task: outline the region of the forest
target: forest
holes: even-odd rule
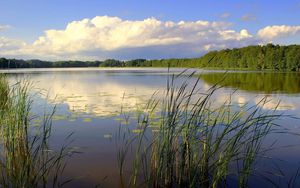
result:
[[[212,51],[199,58],[181,59],[171,59],[151,60],[137,61],[133,60],[131,61],[125,62],[125,66],[165,67],[169,66],[172,67],[186,67],[201,68],[224,69],[238,69],[261,70],[277,70],[300,71],[300,45],[294,45],[284,46],[269,44],[262,46],[251,46],[240,48],[226,49],[218,51]]]
[[[125,61],[110,59],[102,61],[54,61],[56,62],[37,60],[24,60],[0,58],[0,69],[11,68],[40,68],[63,67],[174,67],[197,68],[222,69],[236,69],[259,70],[275,70],[300,71],[300,45],[291,45],[285,46],[268,44],[262,46],[258,45],[254,46],[249,46],[241,48],[225,49],[218,51],[212,51],[198,58],[187,58],[159,59],[155,60],[137,59]]]

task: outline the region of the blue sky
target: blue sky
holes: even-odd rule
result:
[[[179,0],[166,0],[162,1],[154,0],[149,1],[135,0],[122,1],[74,0],[1,0],[0,5],[0,45],[0,56],[11,57],[63,59],[67,58],[84,59],[122,58],[126,59],[136,58],[140,55],[145,58],[160,58],[198,56],[210,50],[242,46],[252,44],[260,44],[270,42],[281,44],[300,44],[300,0],[270,1],[255,0],[251,1],[223,1],[193,0],[189,1]],[[69,24],[74,21],[81,21],[86,18],[92,23],[92,18],[106,16],[110,18],[116,17],[122,20],[119,24],[127,20],[133,22],[126,28],[136,27],[136,21],[142,21],[151,18],[162,23],[150,27],[154,31],[139,39],[150,41],[144,44],[137,44],[138,38],[142,33],[149,31],[149,23],[146,30],[140,32],[136,35],[119,39],[125,41],[118,45],[108,47],[101,43],[115,41],[115,35],[104,36],[101,32],[92,37],[104,38],[108,40],[91,44],[92,48],[78,48],[73,46],[81,42],[88,46],[87,41],[92,39],[88,36],[70,41],[64,38],[58,38],[58,32],[48,36],[44,33],[48,30],[64,31]],[[220,31],[225,32],[232,30],[230,38],[222,36],[216,41],[201,41],[196,34],[195,28],[202,32],[202,38],[216,37]],[[176,23],[181,21],[194,23],[185,25],[190,29],[181,30],[179,24],[169,31],[169,27],[160,26],[169,21]],[[115,30],[125,30],[113,27],[116,22],[110,22],[110,32],[123,37],[124,33],[116,33]],[[209,22],[212,26],[203,28],[195,23],[200,20]],[[39,49],[44,48],[43,52],[34,49],[37,45],[33,45],[40,37],[45,37],[44,42],[39,42]],[[241,39],[237,34],[246,29],[248,36]],[[269,26],[271,27],[262,35],[258,35],[258,31]],[[225,28],[219,24],[216,28],[214,22],[228,24]],[[91,36],[95,32],[89,33],[84,28],[81,32]],[[268,37],[269,32],[278,32],[272,37]],[[100,21],[96,28],[103,30]],[[215,34],[208,34],[209,30],[214,30]],[[173,36],[167,39],[162,37],[167,35]],[[183,45],[188,51],[181,51]],[[168,52],[160,52],[169,49],[175,49]],[[161,40],[166,39],[163,43],[154,41]],[[86,29],[91,29],[89,25],[85,25]],[[74,50],[62,51],[67,48]],[[65,38],[70,38],[68,33]],[[190,35],[195,35],[193,40]],[[161,36],[155,39],[155,35]],[[62,44],[58,41],[66,41]],[[134,38],[135,42],[129,41]]]

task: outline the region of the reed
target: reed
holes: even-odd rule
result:
[[[282,116],[276,113],[276,109],[273,111],[266,111],[262,109],[267,100],[266,98],[262,99],[259,104],[252,106],[246,104],[242,106],[234,105],[230,98],[219,106],[214,103],[216,99],[214,95],[215,91],[219,89],[216,84],[212,87],[204,94],[199,86],[199,79],[192,83],[194,79],[194,73],[188,76],[181,74],[176,76],[174,75],[168,79],[167,88],[162,98],[154,97],[149,101],[145,112],[140,115],[136,125],[140,130],[134,134],[130,133],[129,128],[125,126],[121,127],[124,131],[119,131],[120,139],[121,143],[124,143],[119,151],[118,164],[122,165],[120,172],[121,179],[129,174],[131,180],[126,184],[122,183],[122,187],[206,187],[224,187],[228,186],[228,180],[233,179],[239,187],[247,187],[249,177],[255,172],[253,171],[257,158],[263,155],[263,150],[262,145],[264,138],[278,126],[273,122]],[[123,169],[128,159],[127,154],[134,152],[133,157],[132,165],[125,175]]]
[[[8,95],[9,89],[8,84],[5,77],[6,76],[0,75],[0,97],[1,95],[0,100],[0,115],[2,114],[6,107],[8,99]]]
[[[26,81],[17,83],[9,87],[8,83],[4,75],[0,75],[0,124],[0,132],[1,136],[0,143],[0,187],[54,187],[59,187],[64,184],[59,178],[65,167],[65,159],[68,154],[66,147],[64,146],[57,152],[53,151],[49,146],[49,140],[51,133],[52,121],[51,121],[55,110],[43,116],[43,120],[40,126],[34,128],[31,124],[32,117],[30,115],[31,106],[33,101],[28,92],[31,86],[30,82]]]

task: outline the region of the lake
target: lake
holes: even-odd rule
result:
[[[160,93],[165,90],[168,79],[172,74],[179,75],[183,69],[151,68],[107,68],[103,69],[93,68],[73,68],[71,69],[34,69],[4,70],[0,72],[7,74],[11,85],[19,80],[28,79],[34,84],[31,90],[35,102],[32,107],[32,113],[42,115],[45,111],[49,111],[56,106],[56,112],[53,118],[53,128],[51,138],[51,145],[55,148],[59,148],[69,134],[73,132],[71,145],[78,153],[73,155],[69,160],[64,175],[66,179],[70,178],[75,179],[66,187],[94,187],[98,185],[105,187],[116,187],[120,186],[117,162],[117,150],[115,136],[119,126],[125,121],[121,113],[128,113],[140,110],[148,101],[154,92]],[[198,85],[204,93],[215,84],[223,86],[215,92],[213,101],[214,105],[221,104],[230,98],[232,103],[240,106],[245,104],[254,105],[259,105],[262,98],[267,97],[268,102],[262,106],[263,110],[274,110],[276,107],[278,112],[290,115],[294,117],[300,117],[300,73],[246,72],[197,70],[193,69],[184,73],[188,76],[193,71],[198,72],[191,78],[191,83],[200,78]],[[296,172],[299,167],[300,143],[300,136],[288,134],[274,134],[267,138],[265,145],[270,147],[276,141],[276,149],[269,151],[268,155],[272,158],[270,164],[265,162],[260,163],[269,170],[271,163],[276,162],[288,176]],[[284,118],[277,122],[294,134],[300,133],[300,121],[296,118]],[[135,117],[133,115],[126,123],[134,126]],[[37,125],[42,121],[38,118],[34,118],[32,124]]]

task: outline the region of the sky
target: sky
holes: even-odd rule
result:
[[[210,51],[231,48],[272,43],[281,45],[300,44],[300,0],[287,0],[283,1],[259,0],[244,1],[232,0],[153,0],[149,1],[139,0],[110,0],[104,1],[94,0],[0,0],[0,57],[31,59],[56,60],[101,60],[112,58],[123,60],[142,58],[149,59],[198,57]]]

